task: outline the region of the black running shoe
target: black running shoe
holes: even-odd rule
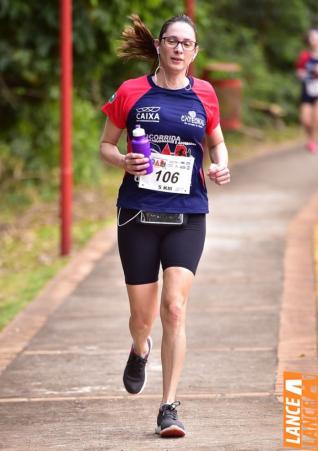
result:
[[[160,407],[157,419],[157,426],[155,432],[162,437],[182,437],[186,434],[184,426],[181,421],[178,420],[178,416],[177,412],[176,407],[180,405],[180,401],[176,401],[170,404],[165,404]]]
[[[136,354],[132,345],[129,357],[124,371],[123,378],[123,382],[126,389],[129,393],[134,394],[138,394],[142,392],[146,384],[147,380],[147,376],[146,365],[152,346],[152,340],[150,336],[147,339],[147,341],[149,348],[148,354],[144,357]]]

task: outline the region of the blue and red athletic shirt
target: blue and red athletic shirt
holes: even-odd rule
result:
[[[314,58],[308,50],[304,50],[302,51],[301,51],[297,59],[296,64],[296,69],[302,69],[306,70],[307,74],[307,79],[311,79],[318,78],[318,76],[315,71],[315,67],[317,66],[318,62],[318,58]]]
[[[150,75],[125,81],[108,101],[102,106],[102,110],[118,128],[127,128],[128,153],[131,149],[132,131],[138,123],[144,128],[150,142],[152,151],[172,155],[192,156],[195,160],[193,169],[190,194],[177,194],[139,188],[134,176],[126,172],[120,188],[117,203],[118,207],[148,211],[176,213],[208,213],[208,201],[204,175],[202,167],[203,157],[203,140],[205,134],[211,134],[219,123],[219,104],[214,90],[209,82],[195,78],[189,76],[189,85],[185,88],[174,90],[158,87],[153,81]]]

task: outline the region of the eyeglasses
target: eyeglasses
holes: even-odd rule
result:
[[[184,51],[192,51],[196,48],[197,44],[197,42],[195,42],[189,39],[186,39],[182,41],[179,41],[177,37],[173,36],[165,36],[167,37],[162,37],[161,40],[163,40],[166,46],[170,48],[177,48],[178,45],[181,44]]]

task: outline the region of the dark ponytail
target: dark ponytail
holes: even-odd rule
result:
[[[141,20],[139,16],[135,14],[133,14],[129,17],[132,22],[132,26],[125,27],[122,33],[121,38],[121,43],[117,51],[118,56],[128,60],[134,58],[146,60],[150,61],[154,64],[157,59],[157,54],[156,49],[154,43],[154,38],[151,32]]]

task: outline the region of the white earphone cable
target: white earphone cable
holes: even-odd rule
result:
[[[142,211],[143,210],[140,210],[131,218],[125,222],[121,224],[118,222],[120,221],[121,207],[120,207],[118,211],[117,220],[117,226],[120,227],[121,227],[129,223],[137,217]]]
[[[161,67],[160,62],[160,55],[158,51],[158,65],[155,70],[154,75],[154,80],[156,85],[158,85],[158,81],[157,74],[160,69],[161,69],[163,73],[164,79],[166,85],[169,89],[173,90],[175,88],[170,87],[167,81],[166,75],[164,69]],[[187,85],[183,88],[188,91],[189,91],[192,89],[191,82],[187,76],[189,67],[189,64],[186,70],[185,77],[187,80]]]

